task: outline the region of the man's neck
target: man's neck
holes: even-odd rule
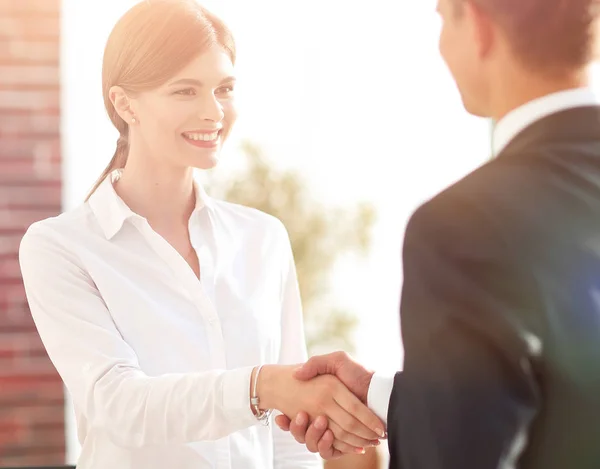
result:
[[[590,85],[590,75],[588,69],[568,75],[563,78],[550,79],[533,74],[517,73],[502,76],[495,85],[491,98],[491,116],[493,120],[498,121],[510,112],[533,100],[555,93],[568,90],[585,87]]]

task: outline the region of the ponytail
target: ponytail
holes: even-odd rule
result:
[[[117,143],[115,152],[109,163],[93,186],[93,187],[84,200],[87,202],[91,196],[97,189],[107,176],[112,173],[113,170],[123,168],[126,164],[129,151],[129,144],[128,137],[129,129],[127,123],[115,112],[113,107],[113,114],[110,116],[113,123],[120,133]]]

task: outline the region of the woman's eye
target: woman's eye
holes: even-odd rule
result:
[[[187,96],[191,96],[195,94],[195,90],[192,88],[186,88],[188,89],[184,89],[176,91],[175,94]]]
[[[220,94],[229,94],[233,93],[234,89],[234,85],[227,85],[218,89],[217,92]]]

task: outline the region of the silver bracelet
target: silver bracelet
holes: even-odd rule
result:
[[[257,369],[255,376],[255,380],[251,397],[250,402],[255,411],[256,416],[257,420],[261,421],[264,425],[269,426],[269,418],[273,410],[268,410],[264,411],[260,409],[260,401],[257,395],[257,386],[259,375],[263,365],[259,365]]]

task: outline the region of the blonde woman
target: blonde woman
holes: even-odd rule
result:
[[[323,413],[329,418],[329,439],[343,452],[361,452],[365,446],[377,444],[384,425],[336,378],[327,376],[303,383],[293,378],[294,365],[306,359],[300,300],[291,248],[286,230],[278,220],[256,210],[209,198],[193,177],[193,168],[212,169],[235,121],[235,47],[231,33],[220,20],[191,0],[147,0],[132,8],[116,25],[106,45],[103,66],[103,97],[111,120],[120,134],[115,155],[84,204],[57,217],[34,223],[24,236],[20,251],[21,268],[32,315],[49,355],[73,397],[82,452],[78,469],[176,469],[320,468],[320,460],[278,428],[267,424],[273,408],[291,417],[305,410],[311,419]]]

